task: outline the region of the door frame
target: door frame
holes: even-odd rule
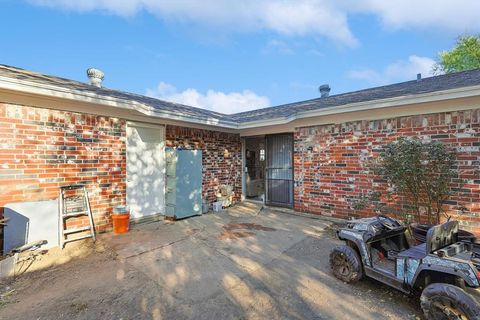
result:
[[[246,195],[247,191],[247,186],[246,185],[247,181],[247,177],[246,176],[248,172],[247,173],[246,162],[246,152],[247,150],[246,145],[247,139],[256,139],[258,140],[263,139],[264,144],[266,147],[266,135],[254,135],[252,136],[246,136],[241,138],[242,146],[241,154],[242,164],[242,201],[246,200],[249,201],[266,204],[265,203],[266,193],[266,189],[264,186],[264,193],[263,202],[260,200],[252,199],[248,199]],[[265,176],[266,170],[263,171],[264,177],[264,185],[266,181]],[[266,153],[266,148],[265,151]],[[266,162],[266,157],[265,160]]]
[[[292,135],[292,177],[291,175],[292,187],[291,193],[292,199],[292,204],[271,203],[267,203],[267,190],[268,186],[267,179],[268,176],[267,171],[267,164],[265,166],[264,179],[264,184],[265,188],[264,193],[264,204],[269,206],[278,207],[293,208],[295,201],[295,191],[294,193],[295,185],[294,177],[295,175],[294,150],[294,132],[283,132],[281,133],[247,136],[242,137],[241,145],[242,159],[242,200],[251,201],[256,201],[254,200],[248,200],[246,197],[246,139],[256,139],[263,138],[265,145],[265,159],[266,163],[267,163],[269,155],[267,144],[267,136],[284,135]]]
[[[166,165],[166,156],[165,152],[166,142],[166,136],[167,124],[160,124],[144,122],[132,121],[126,121],[125,136],[125,188],[125,203],[128,207],[127,197],[128,189],[127,185],[128,173],[127,164],[128,166],[128,157],[127,148],[128,138],[127,134],[129,125],[131,127],[141,127],[145,128],[158,129],[162,128],[161,133],[161,140],[164,144],[163,148],[164,150],[162,160]],[[161,211],[156,214],[148,215],[144,217],[138,218],[130,218],[130,221],[134,223],[138,223],[146,221],[159,220],[160,217],[165,215],[166,199],[166,169],[163,172],[163,178],[164,182],[163,185],[163,189],[161,193],[164,199],[163,211]]]

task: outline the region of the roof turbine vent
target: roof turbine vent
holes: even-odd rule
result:
[[[329,85],[328,84],[324,84],[319,87],[319,90],[322,98],[328,97],[331,89]]]
[[[87,75],[90,81],[90,84],[97,87],[102,87],[102,82],[104,78],[104,74],[101,70],[94,68],[91,68],[87,69]]]

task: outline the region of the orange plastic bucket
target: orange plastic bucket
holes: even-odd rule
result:
[[[113,223],[113,233],[116,234],[120,234],[127,233],[129,229],[129,216],[131,216],[127,213],[125,214],[114,214],[112,215]]]

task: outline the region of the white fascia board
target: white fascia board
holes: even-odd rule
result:
[[[77,101],[120,108],[139,112],[148,116],[185,122],[232,129],[247,129],[252,128],[287,124],[295,120],[299,119],[351,112],[393,107],[430,102],[471,97],[476,96],[480,96],[480,86],[473,86],[413,95],[361,102],[307,111],[299,112],[287,117],[279,117],[270,119],[251,121],[243,123],[239,123],[231,121],[224,121],[214,118],[208,118],[193,116],[183,116],[173,112],[157,109],[145,104],[134,101],[77,90],[64,88],[59,86],[38,83],[30,81],[0,76],[0,88],[9,90],[22,92],[30,94]]]
[[[186,116],[181,116],[175,113],[163,110],[156,109],[152,107],[143,104],[135,103],[133,109],[143,114],[148,116],[180,121],[211,126],[221,127],[225,128],[234,129],[238,129],[238,124],[234,122],[221,121],[215,118],[203,118],[192,116],[184,117]]]
[[[288,117],[280,117],[272,119],[252,121],[239,124],[239,129],[246,129],[258,127],[286,124],[295,120],[299,119],[337,114],[351,112],[371,110],[376,109],[402,106],[422,103],[443,101],[447,100],[480,96],[480,86],[473,86],[469,87],[465,87],[447,90],[407,96],[401,96],[378,100],[374,100],[331,107],[295,113]]]
[[[174,120],[193,123],[234,129],[238,128],[238,124],[234,122],[224,121],[213,118],[205,118],[194,116],[182,116],[177,113],[164,110],[156,109],[148,105],[134,101],[108,96],[95,94],[95,93],[69,89],[57,86],[46,84],[42,84],[30,81],[16,79],[0,76],[0,88],[8,90],[22,92],[31,95],[37,95],[83,102],[125,109],[139,112],[149,116]]]
[[[480,86],[473,86],[471,87],[467,87],[427,93],[407,96],[400,96],[386,99],[362,102],[335,107],[324,108],[324,109],[301,112],[296,114],[296,119],[335,114],[358,111],[363,111],[383,108],[403,106],[408,105],[442,101],[461,98],[465,98],[477,96],[480,96]]]

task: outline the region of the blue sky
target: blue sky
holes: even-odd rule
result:
[[[298,0],[294,1],[258,0],[233,1],[229,0],[178,1],[144,0],[0,0],[0,63],[87,82],[85,71],[88,67],[97,67],[106,73],[104,85],[111,88],[148,95],[228,113],[319,97],[318,86],[325,83],[331,84],[333,94],[413,79],[420,72],[427,77],[439,51],[451,48],[459,34],[480,33],[480,1],[472,0],[445,1],[441,0],[337,0]]]

